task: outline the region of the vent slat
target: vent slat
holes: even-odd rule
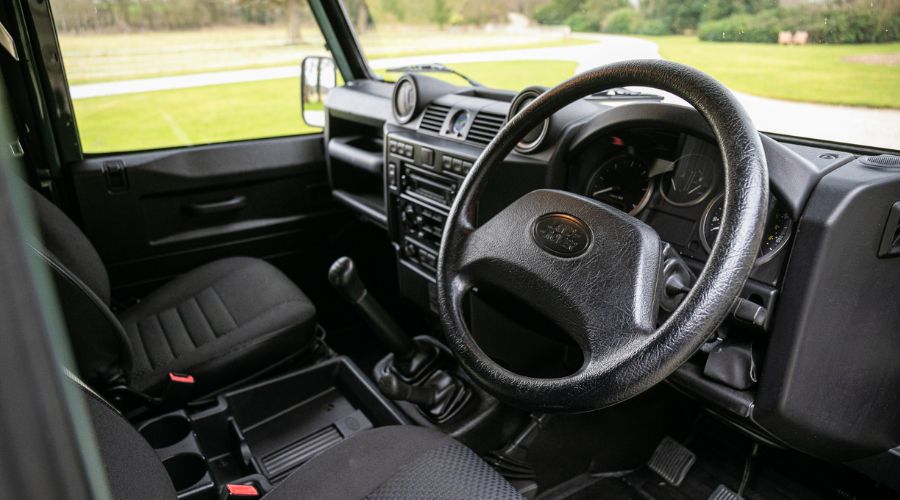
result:
[[[497,134],[504,124],[506,120],[505,116],[490,113],[480,112],[476,116],[469,130],[467,137],[467,141],[483,145],[490,143]]]
[[[437,104],[431,104],[426,109],[419,126],[419,129],[429,131],[435,133],[439,133],[450,110],[450,107]]]

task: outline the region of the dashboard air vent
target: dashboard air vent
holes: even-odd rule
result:
[[[450,107],[438,104],[430,104],[425,111],[419,126],[419,130],[424,130],[436,133],[440,133],[444,122],[450,110]]]
[[[466,140],[470,142],[482,145],[486,145],[491,142],[505,123],[506,117],[503,115],[485,112],[479,112],[476,116],[469,130]]]
[[[861,162],[866,166],[890,170],[896,170],[900,171],[900,156],[883,154],[876,156],[869,156],[861,158]]]

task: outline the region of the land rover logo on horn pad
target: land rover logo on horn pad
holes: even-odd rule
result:
[[[579,219],[571,215],[559,213],[554,213],[541,216],[533,223],[532,236],[538,246],[550,253],[562,257],[574,257],[584,253],[591,241],[591,232],[587,225]]]

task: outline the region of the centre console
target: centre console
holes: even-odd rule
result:
[[[165,414],[137,424],[137,429],[155,450],[171,479],[180,500],[215,500],[221,498],[226,484],[250,485],[264,495],[293,471],[321,452],[337,445],[354,434],[376,427],[409,423],[396,406],[385,398],[352,361],[344,357],[335,357],[304,369],[219,395],[214,405],[196,410],[182,410]]]
[[[465,151],[459,144],[449,145],[445,148],[436,147],[433,139],[426,144],[413,135],[388,133],[385,139],[385,188],[391,237],[397,247],[401,275],[405,273],[415,273],[426,280],[400,280],[407,286],[427,286],[427,293],[406,293],[408,297],[427,297],[427,303],[420,304],[436,311],[434,283],[439,248],[447,215],[462,182],[472,167],[479,151]]]

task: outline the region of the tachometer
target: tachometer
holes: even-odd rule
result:
[[[660,191],[664,199],[672,205],[685,207],[695,205],[705,199],[713,189],[717,167],[713,160],[704,155],[690,154],[676,160],[673,171],[667,174],[661,181]]]
[[[602,164],[591,177],[587,186],[586,195],[633,215],[639,212],[648,202],[652,192],[652,184],[648,176],[648,166],[639,158],[630,154],[623,154],[609,160]]]
[[[782,209],[776,202],[767,217],[765,230],[757,258],[757,264],[766,262],[776,255],[786,244],[790,236],[792,225],[792,220],[789,213]],[[719,234],[724,208],[724,195],[720,195],[708,205],[703,215],[700,232],[701,241],[708,253]]]

